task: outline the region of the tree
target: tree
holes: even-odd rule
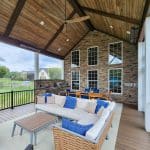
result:
[[[49,75],[50,79],[61,79],[61,68],[49,68],[48,71],[49,71]]]
[[[9,73],[9,69],[5,66],[0,66],[0,78],[2,78],[7,74]]]

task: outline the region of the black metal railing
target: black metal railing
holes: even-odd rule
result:
[[[9,108],[13,109],[14,107],[23,105],[31,103],[34,103],[34,90],[24,90],[22,91],[14,91],[2,93],[0,93],[0,110],[6,109]]]

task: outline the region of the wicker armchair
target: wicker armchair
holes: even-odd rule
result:
[[[102,132],[99,137],[95,140],[90,140],[83,136],[79,135],[75,133],[62,128],[59,126],[55,125],[53,128],[54,140],[55,146],[55,150],[100,150],[103,143],[107,135],[112,123],[113,115],[114,117],[114,112],[112,112],[106,122]]]

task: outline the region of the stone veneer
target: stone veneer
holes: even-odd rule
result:
[[[98,69],[99,77],[99,87],[102,88],[107,88],[108,90],[108,69],[115,68],[123,68],[123,93],[122,95],[112,94],[113,101],[114,100],[118,102],[137,104],[137,74],[138,76],[137,67],[138,67],[137,60],[138,62],[137,55],[137,48],[136,46],[123,41],[123,64],[119,65],[108,65],[108,43],[117,42],[121,41],[121,40],[108,35],[100,32],[94,31],[96,32],[89,32],[88,35],[73,49],[79,49],[80,51],[80,67],[76,68],[71,68],[71,51],[66,57],[64,63],[64,75],[65,81],[67,81],[70,86],[71,82],[71,71],[75,70],[79,70],[80,72],[80,90],[83,90],[86,86],[87,88],[87,70],[91,70]],[[91,46],[99,46],[99,64],[96,66],[92,66],[92,67],[87,65],[87,48]]]

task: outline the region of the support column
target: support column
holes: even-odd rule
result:
[[[35,71],[34,78],[35,80],[39,79],[39,55],[36,51],[34,54],[34,63]]]
[[[61,79],[64,80],[64,60],[62,60],[62,64],[61,68],[62,66],[61,70],[62,68],[61,75]]]
[[[146,99],[145,114],[145,127],[147,132],[150,132],[150,17],[147,17],[145,23],[145,42],[146,46],[145,44],[146,48]]]
[[[146,74],[145,69],[145,58],[146,60],[145,52],[146,54],[145,49],[145,42],[139,42],[138,45],[138,111],[142,111],[145,112],[145,111],[146,95],[145,97],[146,93],[146,81],[145,76],[146,78],[145,72]]]

